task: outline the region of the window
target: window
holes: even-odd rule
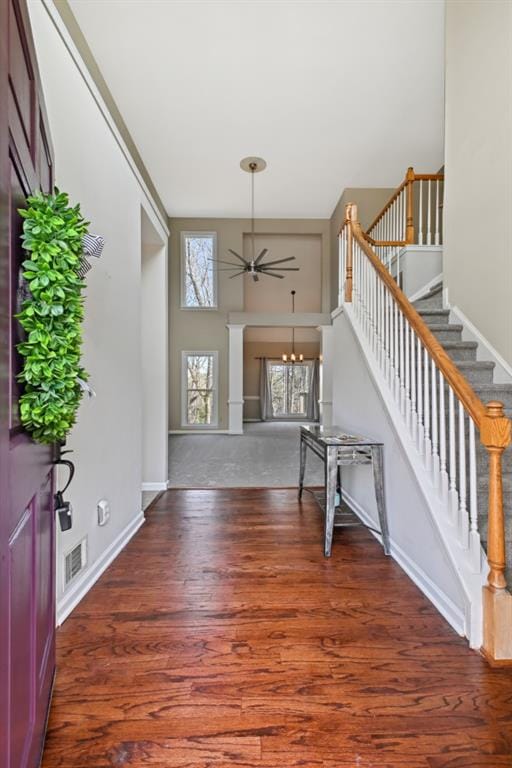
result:
[[[296,363],[273,362],[268,361],[272,412],[273,418],[302,418],[307,416],[312,370],[312,362]]]
[[[217,307],[217,272],[213,261],[216,257],[216,232],[181,232],[181,257],[182,287],[181,304],[182,308],[195,309],[211,309]]]
[[[213,427],[217,425],[217,410],[218,352],[199,352],[182,352],[182,425],[192,427]]]

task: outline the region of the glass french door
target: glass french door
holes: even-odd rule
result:
[[[305,418],[307,414],[311,382],[312,368],[311,362],[289,363],[274,361],[269,361],[268,376],[270,384],[270,389],[272,409],[272,417],[277,419],[298,418]]]

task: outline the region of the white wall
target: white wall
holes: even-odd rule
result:
[[[445,153],[446,178],[444,208],[444,280],[450,304],[457,306],[508,364],[512,365],[512,101],[512,4],[507,0],[449,0],[447,4],[446,35],[446,120]]]
[[[353,331],[344,313],[340,313],[333,320],[332,360],[333,370],[333,423],[347,431],[371,437],[384,443],[385,482],[392,554],[460,633],[464,630],[466,603],[464,592],[413,472],[386,408],[372,379]],[[343,468],[343,487],[349,495],[369,516],[378,529],[378,522],[371,469],[367,466]]]
[[[80,202],[85,216],[91,223],[90,230],[103,236],[106,244],[101,260],[95,262],[87,278],[84,331],[83,361],[98,397],[82,402],[76,425],[69,437],[67,445],[72,450],[77,472],[68,494],[74,508],[73,529],[58,536],[57,568],[58,612],[61,618],[141,521],[142,435],[141,316],[141,207],[145,209],[147,216],[162,242],[166,242],[165,224],[157,218],[154,207],[117,140],[41,2],[31,2],[29,6],[56,159],[56,184],[69,194],[72,202]],[[89,567],[83,578],[63,596],[62,573],[62,556],[87,534]],[[112,519],[105,527],[98,527],[96,520],[96,504],[100,498],[109,499]]]

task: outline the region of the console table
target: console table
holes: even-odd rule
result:
[[[324,555],[328,558],[331,554],[335,514],[335,503],[337,488],[342,494],[341,477],[341,467],[358,464],[372,464],[373,476],[383,549],[386,555],[390,555],[388,524],[384,488],[383,457],[383,444],[374,440],[360,436],[345,433],[343,429],[335,426],[328,428],[316,425],[301,426],[300,435],[300,465],[298,498],[302,498],[307,451],[308,447],[324,462],[325,476],[324,545]]]

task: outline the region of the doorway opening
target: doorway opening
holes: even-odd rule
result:
[[[312,411],[313,405],[310,401],[312,392],[312,381],[314,373],[313,361],[307,361],[295,363],[270,360],[266,362],[267,368],[267,375],[269,380],[271,417],[275,419],[308,419],[308,412]]]

